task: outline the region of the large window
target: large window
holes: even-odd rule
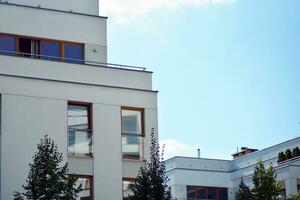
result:
[[[92,176],[76,175],[71,175],[77,178],[76,187],[81,186],[82,191],[80,193],[77,199],[78,200],[92,200],[93,198],[93,178]]]
[[[91,105],[89,104],[84,103],[70,102],[68,105],[68,155],[73,156],[80,156],[91,157],[93,153],[92,138],[92,128],[91,109]]]
[[[131,194],[132,196],[132,188],[134,184],[135,179],[131,178],[123,178],[123,184],[122,182],[123,188],[123,200],[128,200],[128,198]]]
[[[143,159],[144,149],[144,109],[123,107],[122,110],[122,150],[123,158],[128,159],[134,159],[139,160]]]
[[[81,44],[68,43],[64,43],[64,57],[67,62],[73,62],[78,63],[82,62],[83,58],[83,48]]]
[[[228,200],[228,189],[226,188],[209,187],[195,186],[187,186],[187,200],[204,200],[202,199],[209,200]]]
[[[61,56],[61,52],[60,50],[61,46],[59,42],[45,41],[41,41],[40,48],[40,53],[42,58],[52,60],[59,60],[60,54]]]
[[[16,38],[12,36],[5,35],[1,35],[0,33],[0,54],[5,55],[10,55],[14,54],[15,51],[16,53]]]

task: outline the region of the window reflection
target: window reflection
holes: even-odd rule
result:
[[[81,156],[92,156],[93,151],[92,140],[92,134],[90,121],[91,121],[89,113],[90,113],[90,106],[86,105],[79,105],[69,104],[68,107],[68,154],[70,155]]]
[[[127,178],[123,179],[123,200],[127,200],[129,196],[133,194],[132,191],[132,190],[134,183],[134,179],[125,179]]]
[[[143,158],[144,139],[143,126],[143,109],[124,109],[123,107],[122,112],[122,150],[123,158],[130,159],[139,159]]]
[[[0,54],[5,55],[14,55],[14,52],[16,52],[16,38],[12,36],[10,36],[0,35]]]
[[[81,184],[81,188],[82,190],[79,195],[77,199],[78,200],[92,200],[92,177],[88,177],[80,176],[81,177],[76,177],[78,178],[76,182],[76,187],[79,187]]]

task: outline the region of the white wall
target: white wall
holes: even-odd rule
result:
[[[24,184],[29,171],[29,164],[32,160],[33,153],[36,151],[38,142],[46,133],[55,141],[65,158],[67,154],[67,135],[65,134],[67,129],[66,122],[66,101],[50,99],[45,99],[5,94],[2,94],[2,113],[3,119],[2,123],[1,156],[1,199],[12,199],[12,192],[21,190],[21,185]]]
[[[99,0],[46,0],[7,0],[7,2],[17,4],[31,6],[37,7],[38,5],[42,7],[43,8],[47,8],[61,10],[68,11],[73,10],[73,12],[77,12],[81,13],[97,15],[99,14]]]
[[[0,4],[0,33],[6,33],[23,35],[28,36],[60,40],[74,42],[94,44],[106,46],[107,45],[106,26],[106,18],[103,18],[70,13],[51,11],[34,8],[28,8],[20,6],[16,6],[7,4]]]
[[[34,59],[20,57],[8,56],[0,55],[0,70],[1,74],[8,74],[13,75],[33,77],[69,81],[83,83],[87,83],[123,87],[140,89],[151,90],[152,88],[152,73],[147,72],[117,69],[104,67],[90,66],[79,64],[59,62],[50,61],[46,60]]]
[[[3,96],[2,108],[2,114],[5,120],[3,121],[1,146],[2,156],[1,160],[2,164],[1,169],[1,199],[10,199],[13,191],[21,189],[21,186],[24,182],[29,169],[28,164],[39,140],[46,131],[54,139],[66,156],[67,146],[67,100],[89,102],[93,103],[94,159],[90,162],[83,161],[70,159],[70,168],[72,173],[84,173],[91,174],[91,169],[94,176],[94,194],[96,200],[103,200],[108,199],[121,200],[122,194],[122,179],[124,172],[128,172],[128,176],[134,175],[138,172],[131,169],[138,169],[140,162],[132,162],[130,168],[125,169],[128,165],[122,162],[121,151],[121,119],[120,110],[121,106],[131,106],[145,108],[146,135],[149,135],[151,127],[157,128],[157,107],[156,92],[151,92],[113,88],[47,81],[9,77],[0,75],[0,92]],[[16,156],[12,160],[12,152],[16,152]]]

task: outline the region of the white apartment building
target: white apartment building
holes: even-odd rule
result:
[[[128,185],[137,174],[140,166],[147,157],[149,149],[151,128],[157,129],[157,91],[152,90],[152,73],[144,68],[111,64],[107,64],[107,18],[98,15],[99,5],[98,0],[0,0],[0,173],[0,188],[1,200],[12,199],[13,191],[21,191],[29,171],[29,164],[40,140],[46,133],[53,139],[69,164],[70,174],[79,177],[78,181],[84,185],[84,190],[80,195],[80,200],[120,200],[128,195]]]
[[[272,164],[277,173],[277,178],[280,183],[281,187],[280,195],[283,200],[291,195],[295,195],[300,189],[300,156],[289,159],[282,162],[278,162],[278,156],[279,152],[284,152],[288,149],[292,150],[297,147],[300,147],[300,137],[294,139],[266,148],[259,151],[255,149],[243,148],[240,152],[233,154],[234,158],[233,160],[223,160],[202,158],[180,157],[174,157],[166,161],[167,174],[170,179],[169,183],[171,187],[173,196],[179,200],[234,200],[241,178],[243,178],[245,183],[251,188],[253,188],[252,178],[257,161],[261,159],[267,168]]]

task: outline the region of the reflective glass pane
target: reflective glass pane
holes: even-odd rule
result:
[[[68,129],[87,129],[89,128],[88,121],[88,113],[89,107],[87,106],[69,105],[68,106]]]
[[[16,52],[16,39],[13,37],[8,36],[4,36],[0,35],[0,54],[5,55],[11,55],[15,54],[12,52]]]
[[[139,159],[142,158],[143,152],[143,137],[132,135],[122,135],[122,148],[123,158],[135,159]]]
[[[215,188],[209,188],[208,191],[208,199],[212,200],[216,200],[217,199],[217,195],[216,190]]]
[[[52,60],[60,60],[60,44],[57,42],[55,42],[41,41],[40,46],[41,50],[40,54],[42,55],[41,58]]]
[[[142,134],[142,113],[141,111],[125,110],[123,108],[122,113],[122,134]]]
[[[131,190],[134,184],[134,183],[133,179],[132,181],[128,180],[123,180],[123,199],[127,199],[131,194],[132,196],[132,190]]]
[[[92,133],[86,130],[69,130],[68,133],[68,142],[69,140],[68,147],[68,151],[69,155],[87,156],[89,157],[91,156],[93,152],[92,139]]]
[[[199,200],[203,200],[206,199],[206,189],[199,189],[198,191],[198,195],[197,195]]]
[[[91,200],[91,180],[88,178],[83,178],[81,177],[77,179],[76,186],[77,187],[81,185],[81,187],[82,191],[80,193],[78,198],[76,199],[81,200]]]
[[[69,62],[78,63],[82,63],[83,57],[83,52],[82,45],[76,44],[65,44],[64,47],[64,55],[65,61]]]
[[[219,188],[220,195],[219,193],[220,199],[221,200],[228,200],[228,192],[226,188],[221,188],[220,190]]]
[[[89,120],[89,106],[72,105],[68,105],[68,154],[70,155],[81,156],[85,156],[89,157],[92,156],[93,151],[92,138],[92,133],[90,129]]]

